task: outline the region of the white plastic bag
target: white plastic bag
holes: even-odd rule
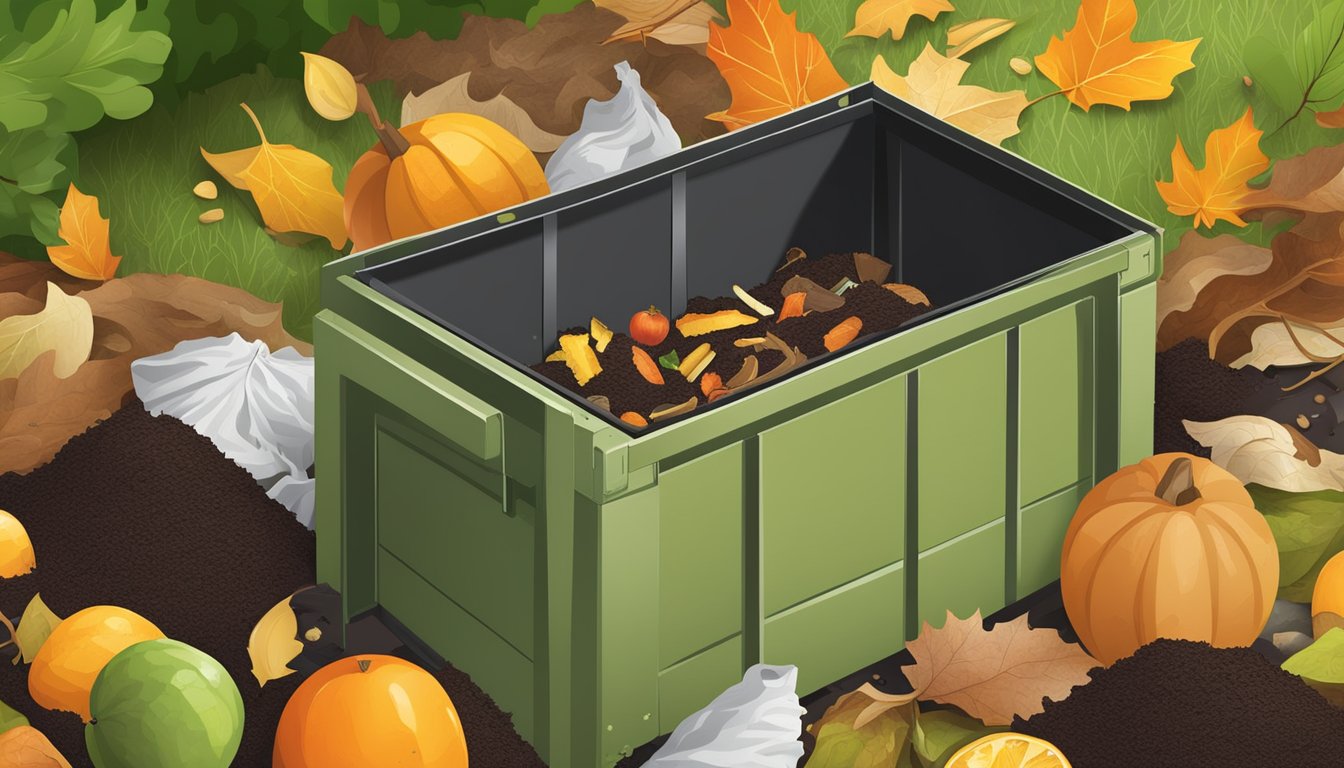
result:
[[[211,439],[224,455],[247,470],[268,491],[268,495],[288,508],[306,526],[312,528],[314,481],[307,475],[314,458],[314,362],[289,346],[273,354],[263,341],[248,342],[235,333],[223,338],[204,338],[180,342],[171,351],[133,361],[131,371],[135,390],[148,412],[156,416],[166,413],[193,427],[197,432]]]
[[[703,709],[689,716],[678,725],[664,746],[657,751],[643,768],[796,768],[804,748],[799,740],[802,728],[801,718],[805,711],[800,705],[796,691],[797,671],[796,666],[774,666],[757,664],[747,670],[742,681],[728,688]]]
[[[547,163],[545,173],[551,191],[555,192],[579,186],[619,171],[630,169],[681,150],[681,142],[671,123],[641,86],[639,73],[623,60],[614,67],[621,85],[618,91],[609,101],[590,100],[585,106],[580,129],[563,142]]]

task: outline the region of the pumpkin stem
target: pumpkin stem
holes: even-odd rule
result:
[[[1157,486],[1156,495],[1172,506],[1183,506],[1201,498],[1199,490],[1194,486],[1193,475],[1193,464],[1189,458],[1181,457],[1171,463]]]
[[[361,673],[367,673],[371,666],[371,660],[367,659],[357,659],[357,665]]]
[[[366,115],[379,138],[382,142],[390,158],[394,159],[405,153],[410,147],[410,143],[397,127],[383,121],[373,101],[366,85],[359,81],[356,85],[357,91],[357,103],[356,110]]]

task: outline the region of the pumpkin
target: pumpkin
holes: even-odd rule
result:
[[[1319,638],[1333,627],[1344,627],[1344,550],[1333,555],[1321,569],[1314,585],[1311,607],[1314,637]]]
[[[1067,530],[1061,554],[1061,586],[1066,612],[1079,638],[1097,660],[1107,665],[1157,638],[1200,640],[1221,647],[1251,645],[1269,618],[1278,586],[1278,552],[1273,534],[1242,484],[1230,473],[1202,457],[1173,453],[1157,455],[1122,469],[1100,483],[1083,498]]]
[[[533,153],[506,129],[483,117],[460,113],[445,113],[398,128],[385,123],[375,127],[381,140],[357,160],[347,179],[344,197],[344,219],[355,251],[470,219],[547,194],[549,190],[544,173]]]
[[[368,768],[372,766],[402,766],[406,768],[468,768],[468,752],[460,720],[451,699],[434,677],[417,665],[396,657],[376,654],[354,656],[334,661],[315,672],[299,686],[286,704],[278,724],[273,753],[273,768]]]

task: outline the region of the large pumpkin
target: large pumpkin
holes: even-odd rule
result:
[[[448,112],[399,128],[384,124],[378,131],[381,141],[358,159],[348,176],[344,196],[345,221],[356,252],[396,239],[443,227],[517,204],[549,192],[544,173],[533,153],[506,129],[481,116]]]
[[[1198,640],[1222,647],[1250,645],[1267,622],[1278,586],[1278,552],[1272,532],[1239,480],[1206,458],[1174,453],[1155,456],[1116,472],[1085,495],[1068,529],[1061,556],[1061,585],[1066,612],[1081,641],[1100,662],[1107,665],[1158,638]]]

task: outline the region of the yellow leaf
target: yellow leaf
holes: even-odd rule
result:
[[[207,162],[233,186],[251,193],[266,225],[277,232],[302,232],[322,236],[339,250],[348,240],[344,220],[344,201],[332,182],[332,167],[320,157],[291,145],[269,143],[256,116],[246,104],[241,104],[257,128],[260,139],[259,146],[218,154],[200,150]]]
[[[815,35],[797,30],[795,14],[785,14],[776,0],[726,0],[730,26],[711,25],[707,55],[715,64],[730,87],[733,101],[727,110],[708,115],[707,119],[723,122],[730,131],[781,114],[847,88],[847,84],[840,76]]]
[[[565,361],[581,387],[602,371],[601,365],[589,344],[589,334],[569,334],[560,337],[559,344],[565,355]]]
[[[914,15],[920,15],[932,22],[940,13],[955,11],[954,6],[947,0],[866,0],[856,11],[854,28],[845,36],[864,36],[877,38],[889,32],[892,38],[898,40],[904,36],[908,23]]]
[[[71,768],[71,765],[43,733],[29,725],[19,725],[0,734],[0,766],[7,768]]]
[[[986,18],[954,25],[949,29],[947,35],[948,49],[946,55],[951,58],[959,58],[974,49],[1006,33],[1015,26],[1015,22],[1007,19],[993,18]]]
[[[247,649],[253,666],[252,672],[262,687],[266,682],[287,676],[295,671],[286,665],[303,651],[303,643],[297,639],[298,627],[297,618],[291,606],[292,594],[275,605],[259,620],[250,633]]]
[[[345,120],[354,114],[357,103],[357,88],[354,78],[346,68],[334,60],[316,54],[301,52],[304,59],[304,82],[306,97],[316,113],[328,120],[336,121]]]
[[[35,594],[26,607],[16,628],[15,639],[20,649],[23,663],[30,663],[55,628],[61,623],[62,619],[49,609],[41,599],[39,594]],[[14,663],[18,664],[21,657],[15,657]]]
[[[1252,111],[1249,107],[1241,118],[1228,127],[1212,131],[1205,141],[1205,167],[1195,170],[1178,136],[1172,155],[1173,180],[1157,182],[1158,191],[1172,213],[1181,216],[1195,216],[1195,225],[1212,228],[1219,218],[1240,227],[1247,226],[1240,214],[1247,209],[1247,198],[1251,193],[1248,182],[1269,168],[1269,160],[1258,145],[1262,132],[1254,127]]]
[[[0,321],[0,381],[19,376],[35,358],[55,349],[54,374],[61,379],[71,376],[88,358],[92,348],[93,334],[92,312],[87,301],[79,296],[69,296],[53,283],[47,283],[46,305],[42,311],[31,315],[12,315]]]
[[[1185,41],[1164,40],[1136,42],[1131,37],[1138,18],[1134,0],[1082,0],[1074,27],[1058,38],[1052,38],[1045,52],[1034,59],[1038,69],[1062,90],[1070,101],[1086,110],[1095,104],[1109,104],[1129,110],[1133,100],[1163,100],[1173,92],[1172,81],[1177,75],[1194,67],[1191,57],[1201,38]]]
[[[1001,93],[977,86],[963,85],[959,82],[970,65],[964,61],[943,56],[926,44],[924,51],[910,66],[908,75],[903,77],[894,73],[879,54],[874,60],[870,76],[875,84],[896,96],[971,134],[996,145],[1019,132],[1018,118],[1028,104],[1025,92],[1018,90]]]
[[[111,254],[109,235],[109,220],[100,216],[98,198],[83,194],[72,183],[69,187],[65,202],[61,209],[59,236],[65,241],[65,245],[47,246],[48,255],[53,264],[68,274],[81,279],[105,281],[113,277],[122,258]]]

